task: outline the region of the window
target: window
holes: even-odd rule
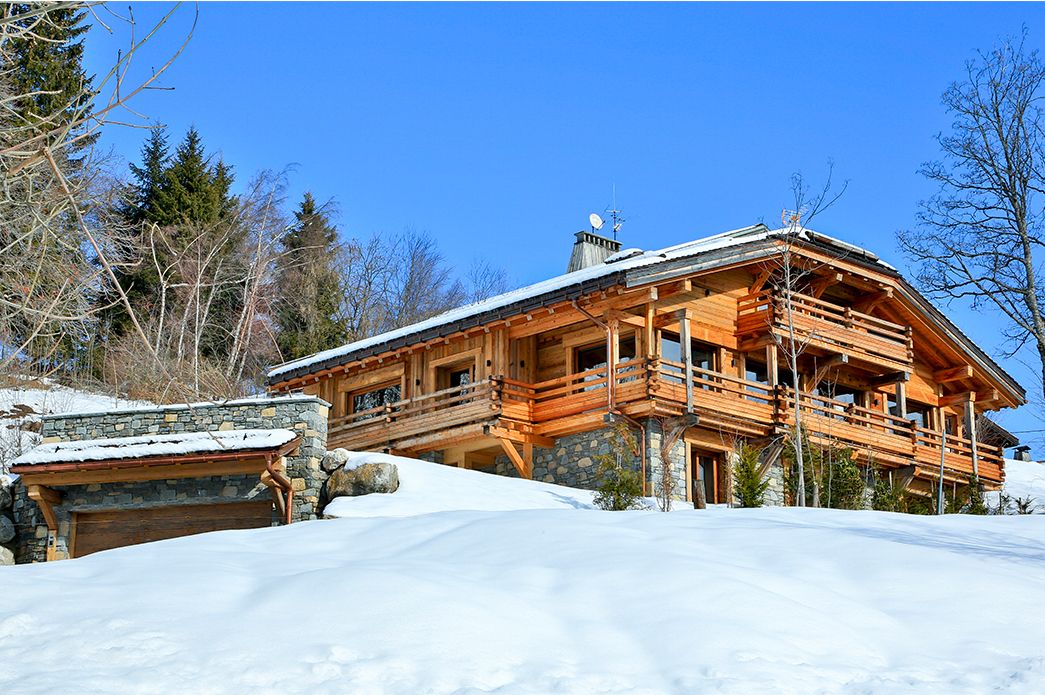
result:
[[[472,375],[471,368],[464,368],[450,371],[448,375],[449,387],[461,387],[466,386],[472,383]]]
[[[862,391],[834,382],[826,380],[822,380],[816,387],[816,395],[836,401],[830,404],[832,408],[841,412],[845,412],[848,405],[862,406],[864,402],[864,395]],[[834,417],[841,420],[845,419],[843,415],[839,415]]]
[[[397,383],[392,383],[368,391],[351,393],[348,396],[351,413],[359,413],[392,404],[401,399],[401,386]],[[380,413],[375,412],[362,416],[357,419],[366,419],[376,416]]]
[[[578,373],[607,366],[607,346],[605,342],[600,343],[585,347],[576,349],[574,359],[574,372]],[[636,355],[636,344],[634,336],[619,339],[619,360],[633,359]]]
[[[711,371],[715,371],[715,357],[717,350],[715,346],[703,343],[695,340],[691,340],[691,360],[694,367]],[[665,361],[682,362],[680,336],[674,333],[662,332],[661,343],[661,356]]]

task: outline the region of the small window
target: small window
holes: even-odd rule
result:
[[[472,383],[472,376],[470,367],[449,372],[448,377],[450,387],[461,387],[466,386]]]
[[[348,396],[352,413],[358,413],[398,402],[401,398],[401,386],[397,384],[390,384],[364,392],[353,393]],[[360,419],[364,419],[376,416],[378,413],[371,413]]]
[[[764,384],[768,384],[768,370],[765,362],[761,362],[748,357],[745,361],[745,379],[751,381]]]
[[[715,358],[717,350],[715,346],[691,339],[691,360],[694,367],[710,371],[716,371]],[[680,337],[677,333],[662,332],[661,343],[661,357],[667,361],[678,362],[682,361]]]

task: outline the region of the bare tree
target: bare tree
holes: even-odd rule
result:
[[[88,336],[94,331],[101,285],[115,279],[108,254],[119,245],[119,228],[99,210],[108,204],[98,179],[104,162],[91,147],[74,161],[71,152],[94,141],[102,128],[111,123],[132,124],[141,117],[128,106],[140,92],[154,87],[181,49],[138,82],[129,79],[132,62],[171,16],[173,9],[143,35],[137,34],[133,13],[123,18],[90,2],[7,4],[0,12],[0,346],[0,370],[6,370],[16,361],[52,362],[66,340]],[[13,51],[18,42],[47,41],[45,29],[53,28],[55,12],[81,8],[93,13],[97,26],[114,31],[106,21],[123,23],[130,40],[126,49],[94,86],[83,84],[54,112],[24,117],[25,105],[39,95],[57,96],[57,92],[18,92]],[[152,349],[131,309],[142,347]],[[120,291],[117,299],[130,307],[125,293]]]
[[[797,506],[806,507],[804,461],[805,445],[799,361],[815,334],[811,332],[800,332],[796,327],[797,307],[796,296],[818,267],[805,261],[796,251],[796,244],[801,238],[807,224],[837,201],[845,191],[848,183],[843,183],[838,191],[833,191],[833,165],[829,164],[827,177],[822,188],[814,193],[799,173],[793,174],[791,180],[793,209],[783,213],[784,228],[780,239],[779,252],[775,260],[779,302],[783,315],[785,329],[782,335],[774,331],[770,332],[791,375],[793,426],[788,436],[795,454],[798,480]],[[814,505],[817,497],[814,493]]]
[[[1041,196],[1045,191],[1045,142],[1041,104],[1045,68],[1036,51],[1026,49],[1027,31],[966,63],[964,79],[949,86],[941,100],[953,119],[950,132],[937,137],[943,160],[924,164],[920,172],[940,187],[936,194],[921,204],[918,228],[899,233],[899,242],[908,255],[920,265],[918,281],[931,296],[939,299],[968,301],[974,308],[993,307],[1008,320],[1004,335],[1010,341],[1009,357],[1030,345],[1036,352],[1045,390],[1045,321],[1040,264],[1043,211]]]

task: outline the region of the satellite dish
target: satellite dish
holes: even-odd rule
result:
[[[605,223],[603,219],[596,213],[591,213],[589,219],[591,226],[594,230],[599,230],[603,227]]]

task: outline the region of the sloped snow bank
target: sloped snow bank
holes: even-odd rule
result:
[[[552,693],[928,693],[1036,692],[1045,680],[1045,517],[917,517],[871,512],[783,509],[613,513],[574,507],[577,491],[399,460],[402,487],[398,493],[346,501],[343,518],[268,529],[222,532],[121,549],[61,563],[0,568],[0,693],[158,693]],[[453,511],[455,504],[500,506],[500,511]],[[405,516],[413,503],[439,512]]]
[[[351,452],[345,467],[352,468],[371,462],[386,462],[395,464],[399,472],[400,485],[395,493],[336,498],[324,510],[325,515],[335,517],[411,516],[444,511],[505,511],[529,509],[593,509],[592,492],[540,482],[524,481],[477,471],[464,470],[417,460],[381,454]]]
[[[1005,477],[1004,490],[1011,498],[1034,499],[1038,511],[1045,511],[1045,463],[1005,460]]]

